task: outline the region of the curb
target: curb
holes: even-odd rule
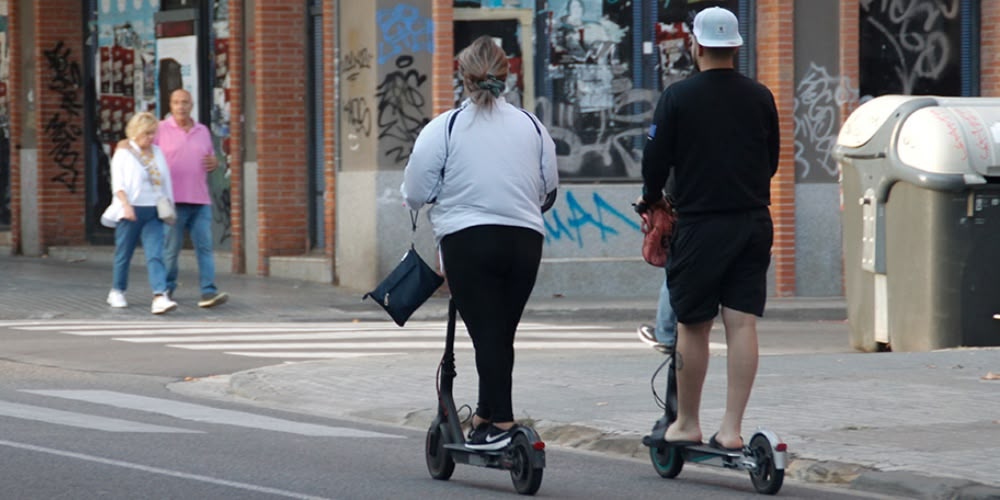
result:
[[[882,471],[865,465],[796,456],[792,451],[785,473],[787,478],[806,483],[830,486],[896,497],[925,500],[959,499],[966,500],[995,500],[1000,498],[1000,487],[952,477],[922,475],[917,473],[900,471]],[[216,399],[233,400],[284,411],[293,411],[361,422],[372,422],[403,427],[418,431],[427,430],[437,411],[431,408],[408,409],[397,407],[372,408],[359,410],[331,411],[329,406],[313,407],[300,401],[287,398],[274,391],[269,391],[255,383],[254,369],[242,372],[173,383],[166,386],[169,390],[189,396]],[[641,434],[613,431],[576,423],[547,422],[533,419],[529,415],[518,419],[534,427],[547,443],[563,447],[627,458],[642,459],[648,457],[648,448],[641,443]]]

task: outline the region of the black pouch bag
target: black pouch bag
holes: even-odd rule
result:
[[[386,310],[397,325],[402,327],[410,317],[443,283],[444,279],[431,268],[419,255],[411,242],[411,247],[404,255],[400,262],[380,284],[373,290],[365,294],[362,299],[370,297],[384,309]],[[416,227],[416,215],[411,211],[414,232]]]

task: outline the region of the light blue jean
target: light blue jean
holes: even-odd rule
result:
[[[666,280],[665,278],[660,291],[654,331],[656,339],[661,344],[672,346],[676,345],[677,331],[677,318],[675,313],[670,304],[670,295]]]
[[[166,292],[166,269],[163,262],[164,236],[163,223],[158,217],[156,207],[142,206],[134,206],[137,221],[120,220],[115,229],[115,248],[113,268],[113,279],[112,288],[123,292],[127,290],[130,265],[135,249],[141,239],[144,251],[148,276],[150,287],[154,294],[162,294]]]
[[[212,218],[212,205],[187,204],[179,203],[176,206],[176,222],[171,226],[166,226],[166,276],[167,288],[171,293],[176,289],[179,270],[179,256],[183,245],[185,231],[190,234],[194,248],[198,266],[200,291],[201,295],[218,293],[214,282],[215,278],[215,269],[213,253]]]

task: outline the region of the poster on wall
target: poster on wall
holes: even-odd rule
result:
[[[156,43],[157,55],[157,86],[159,98],[158,116],[162,118],[169,113],[169,96],[175,90],[183,88],[193,96],[199,96],[197,53],[198,40],[196,36],[180,36],[167,38],[158,38]],[[199,121],[198,106],[194,106],[191,115],[195,121]]]
[[[110,155],[115,143],[124,137],[124,125],[134,112],[155,110],[155,86],[153,81],[155,58],[153,15],[159,10],[160,0],[134,0],[122,1],[100,0],[97,14],[98,48],[96,52],[95,77],[97,84],[97,104],[98,132],[106,153]]]

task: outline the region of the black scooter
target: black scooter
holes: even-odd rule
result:
[[[727,451],[704,444],[686,446],[672,445],[663,440],[667,427],[677,418],[677,393],[674,363],[674,353],[670,352],[667,358],[653,374],[652,380],[654,396],[656,395],[655,384],[657,375],[666,365],[667,369],[667,391],[663,401],[656,397],[657,401],[665,411],[663,416],[655,423],[651,433],[643,438],[642,443],[649,448],[651,461],[656,472],[663,478],[675,478],[681,471],[685,462],[689,462],[726,468],[748,471],[751,480],[756,491],[763,494],[776,494],[783,484],[784,472],[787,461],[787,446],[771,431],[761,428],[756,430],[747,444],[740,450]]]
[[[456,308],[453,301],[449,301],[445,351],[439,366],[438,412],[427,433],[425,445],[425,457],[429,473],[434,479],[447,480],[452,476],[456,463],[499,469],[509,470],[514,487],[519,494],[534,495],[541,485],[545,463],[545,444],[531,427],[520,425],[514,427],[510,444],[501,450],[486,451],[467,448],[461,424],[453,398],[453,382],[456,376],[454,350],[456,319]]]

